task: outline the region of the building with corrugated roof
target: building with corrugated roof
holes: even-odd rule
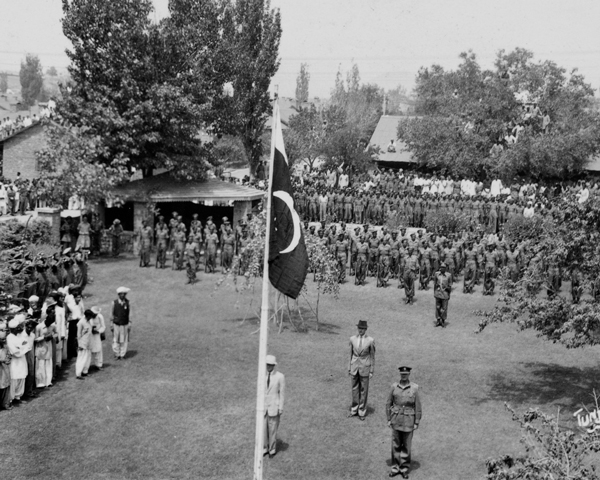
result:
[[[400,120],[406,119],[411,117],[401,116],[385,115],[381,116],[370,140],[369,145],[379,147],[380,151],[379,158],[377,161],[379,168],[405,168],[417,164],[418,162],[411,153],[406,150],[406,144],[397,138],[397,131]],[[393,139],[395,151],[388,151],[388,147]]]

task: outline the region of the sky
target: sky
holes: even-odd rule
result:
[[[311,76],[309,91],[311,96],[328,97],[339,68],[345,73],[353,63],[358,63],[363,83],[375,83],[389,90],[400,83],[410,91],[414,85],[414,78],[420,67],[439,64],[448,69],[457,68],[460,52],[473,50],[484,68],[491,67],[497,52],[522,47],[533,51],[536,60],[551,60],[568,69],[577,68],[595,89],[600,89],[600,0],[506,0],[502,2],[483,0],[271,0],[271,7],[280,9],[283,29],[280,48],[281,66],[273,81],[282,96],[294,96],[296,79],[302,63],[308,63]],[[61,0],[0,0],[0,71],[18,72],[21,61],[27,52],[38,54],[44,67],[55,66],[60,69],[69,65],[64,50],[70,46],[61,29]],[[168,0],[154,0],[157,20],[168,14]]]

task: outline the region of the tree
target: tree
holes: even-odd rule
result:
[[[303,102],[307,102],[309,97],[309,88],[310,74],[308,70],[308,64],[302,63],[300,67],[300,71],[297,78],[296,83],[296,89],[295,94],[296,102],[299,104]]]
[[[203,144],[198,135],[205,122],[214,87],[213,78],[207,79],[195,67],[204,60],[203,56],[183,58],[187,52],[181,38],[175,20],[167,19],[159,24],[152,24],[149,18],[152,7],[151,0],[132,0],[128,2],[106,2],[99,0],[63,0],[63,32],[73,45],[67,53],[72,63],[68,68],[72,81],[62,86],[62,99],[57,104],[59,119],[67,125],[78,128],[79,133],[90,137],[93,144],[100,140],[102,144],[92,150],[102,156],[98,160],[110,173],[114,159],[124,160],[127,169],[139,168],[147,175],[155,168],[162,167],[171,169],[181,178],[204,178],[210,161],[210,145]],[[210,43],[201,48],[196,41],[195,48],[205,52],[210,50]],[[186,2],[172,1],[170,7],[175,9]],[[207,11],[212,8],[212,2],[205,2]],[[174,11],[172,16],[177,18],[178,12]],[[217,17],[209,16],[209,21]]]
[[[47,69],[46,74],[50,76],[56,76],[59,74],[54,66],[52,66]]]
[[[481,70],[474,52],[460,54],[462,61],[456,71],[446,71],[439,65],[420,69],[416,81],[416,113],[421,117],[400,122],[398,134],[422,165],[460,176],[489,177],[511,180],[517,175],[532,178],[567,178],[579,174],[592,156],[600,152],[600,115],[591,108],[594,100],[592,88],[576,70],[569,72],[550,61],[534,62],[532,52],[518,48],[508,54],[502,50],[498,53],[494,70]],[[509,137],[513,132],[517,134],[514,141]]]
[[[325,167],[337,167],[342,164],[352,172],[360,172],[369,169],[378,152],[376,147],[368,146],[371,136],[382,113],[383,97],[383,90],[376,85],[370,84],[361,84],[360,73],[358,65],[354,64],[346,74],[345,84],[340,69],[337,73],[334,87],[331,93],[330,105],[323,112],[323,120],[325,133],[321,148],[321,152],[325,159]]]
[[[225,29],[229,34],[229,43],[235,55],[232,62],[233,110],[231,117],[231,133],[241,137],[250,163],[250,171],[254,172],[263,155],[263,143],[261,139],[264,131],[266,122],[271,112],[271,99],[269,95],[271,80],[279,68],[279,44],[281,37],[281,18],[279,10],[272,10],[268,1],[262,0],[239,0],[229,9],[232,13],[230,27]]]
[[[305,161],[312,172],[316,161],[322,153],[325,130],[322,117],[313,105],[306,108],[300,107],[297,114],[290,116],[287,130],[284,130],[284,137],[288,158],[291,163],[299,161]]]
[[[509,242],[520,241],[520,250],[524,258],[522,278],[514,283],[504,271],[499,280],[500,293],[497,306],[493,310],[476,312],[482,316],[477,332],[482,332],[489,324],[500,322],[516,323],[520,330],[533,329],[540,336],[553,342],[558,342],[569,348],[600,344],[600,261],[600,199],[594,194],[589,200],[581,204],[575,198],[567,197],[556,204],[551,213],[542,219],[530,222],[529,229],[526,224],[509,226],[506,233]],[[581,287],[591,293],[590,298],[583,297],[577,304],[561,295],[550,275],[549,267],[562,278],[571,278],[579,269]]]
[[[45,126],[46,146],[36,153],[39,169],[43,173],[40,177],[38,185],[38,193],[52,205],[66,207],[71,196],[76,195],[83,198],[86,204],[91,205],[103,199],[111,197],[112,188],[129,178],[129,173],[127,169],[127,158],[122,153],[114,157],[110,163],[106,163],[102,159],[106,158],[108,149],[102,137],[90,134],[85,128],[67,128],[50,121],[46,121]]]
[[[0,72],[0,93],[5,93],[8,89],[8,74],[5,72]]]
[[[399,84],[396,88],[389,90],[385,92],[386,102],[386,113],[389,115],[400,115],[405,114],[401,107],[401,104],[412,104],[413,102],[409,96],[406,88]]]
[[[34,105],[36,100],[42,91],[43,81],[42,67],[38,55],[27,54],[24,62],[21,62],[20,77],[22,99],[24,104],[29,107]]]

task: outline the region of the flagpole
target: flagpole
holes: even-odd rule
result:
[[[271,205],[276,129],[278,124],[279,114],[278,101],[276,96],[273,104],[272,137],[267,199],[266,216],[266,225],[264,255],[262,297],[259,343],[256,414],[255,449],[254,460],[254,480],[263,480],[263,457],[264,433],[266,363],[268,332],[269,310],[269,248],[271,225]]]

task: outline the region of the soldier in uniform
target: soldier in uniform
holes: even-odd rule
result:
[[[190,227],[190,232],[189,237],[192,241],[193,250],[195,255],[195,261],[196,269],[199,270],[200,256],[201,251],[200,246],[203,240],[202,233],[200,226],[197,224]]]
[[[338,282],[343,283],[346,273],[346,267],[348,260],[348,243],[343,232],[338,233],[338,238],[335,244],[335,249],[336,255],[338,262]]]
[[[198,221],[198,214],[194,212],[192,221],[190,223],[190,230],[195,229],[193,228],[200,230],[202,227],[202,223],[199,219]]]
[[[228,225],[221,237],[222,266],[225,271],[230,270],[232,265],[235,246],[235,237],[231,229]]]
[[[386,287],[388,283],[390,276],[390,261],[391,247],[388,241],[387,237],[384,237],[380,245],[378,254],[379,258],[378,271],[377,283],[377,287]]]
[[[484,255],[485,263],[485,273],[483,291],[483,295],[492,295],[494,291],[495,285],[494,278],[496,277],[498,265],[498,254],[494,251],[495,245],[490,243]]]
[[[392,233],[392,238],[390,244],[391,253],[390,264],[390,270],[392,278],[397,278],[398,274],[399,267],[400,253],[401,242],[398,238],[398,233],[395,229]]]
[[[412,304],[415,292],[415,288],[414,286],[418,271],[419,267],[419,261],[417,256],[413,247],[409,246],[408,248],[404,273],[404,287],[406,296],[405,301],[406,304]]]
[[[351,251],[350,266],[350,270],[349,275],[356,275],[356,269],[357,253],[358,243],[360,235],[360,227],[354,227],[354,233],[350,233],[350,240],[351,246],[350,244]]]
[[[365,280],[367,272],[368,259],[369,251],[369,246],[367,242],[364,234],[359,237],[357,248],[357,256],[355,268],[355,285],[364,285]]]
[[[378,257],[378,253],[379,245],[380,241],[377,236],[377,231],[374,230],[368,240],[369,248],[369,259],[368,270],[371,276],[374,276],[374,272],[377,264]]]
[[[474,250],[472,241],[467,242],[467,248],[465,251],[465,265],[464,274],[463,293],[472,293],[474,288],[477,271],[478,267],[477,258],[477,252]]]
[[[359,224],[364,222],[364,215],[365,201],[362,193],[358,193],[354,198],[354,221]]]
[[[366,334],[368,326],[367,321],[361,320],[357,323],[358,334],[350,337],[350,359],[348,367],[348,373],[351,378],[352,398],[352,405],[347,417],[359,415],[360,420],[364,420],[367,412],[367,405],[369,381],[373,376],[375,364],[375,346],[374,339]]]
[[[434,274],[434,294],[436,306],[436,322],[435,326],[440,326],[445,327],[449,299],[451,294],[452,282],[451,276],[447,271],[447,265],[443,261],[440,265],[440,270]]]
[[[180,270],[183,268],[183,258],[186,240],[185,232],[179,225],[173,235],[172,241],[173,245],[173,260],[172,269],[175,270],[175,269]]]
[[[169,251],[173,250],[174,239],[174,235],[176,231],[177,227],[179,223],[178,218],[178,214],[175,210],[173,213],[172,211],[172,217],[169,221],[170,235],[169,239],[170,237]]]
[[[420,283],[420,289],[428,290],[430,279],[431,281],[431,249],[427,243],[427,241],[423,238],[421,245],[419,249],[420,265],[420,277],[419,275]]]
[[[169,233],[169,229],[164,221],[164,217],[160,215],[159,220],[156,226],[156,237],[157,255],[155,267],[165,268],[166,258],[168,245]]]
[[[216,264],[217,246],[219,243],[219,239],[217,234],[215,225],[211,223],[209,229],[209,233],[205,237],[205,253],[206,257],[205,264],[205,273],[214,273],[216,269]]]
[[[519,277],[520,271],[520,264],[521,256],[520,252],[516,247],[516,243],[511,243],[510,247],[506,253],[506,265],[508,269],[508,273],[510,278],[513,282],[517,282]]]
[[[147,220],[144,220],[140,229],[138,233],[139,240],[140,244],[140,267],[148,267],[150,263],[150,255],[153,237],[152,228],[148,224]]]
[[[196,254],[196,247],[194,238],[192,233],[190,234],[187,240],[184,250],[184,255],[186,267],[186,272],[188,279],[187,284],[192,284],[196,283],[197,279],[196,274],[197,269]]]
[[[392,468],[388,477],[393,477],[400,474],[403,478],[407,479],[411,461],[411,450],[413,433],[418,427],[422,417],[421,403],[417,384],[410,382],[411,367],[399,366],[400,381],[392,385],[386,404],[387,426],[392,429]]]

